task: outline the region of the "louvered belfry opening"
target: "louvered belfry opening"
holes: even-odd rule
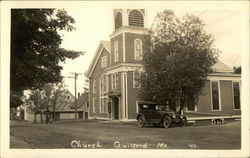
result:
[[[139,10],[133,10],[131,11],[130,11],[129,15],[128,19],[129,17],[129,26],[137,26],[144,27],[144,18],[142,14]]]
[[[119,12],[118,12],[115,17],[115,29],[117,29],[121,27],[122,25],[122,14]]]

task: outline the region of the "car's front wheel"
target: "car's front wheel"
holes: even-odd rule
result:
[[[172,120],[170,116],[166,115],[163,120],[163,125],[165,128],[169,128],[171,126],[172,122]]]
[[[138,119],[138,126],[141,128],[143,128],[145,125],[144,117],[143,116],[139,116]]]

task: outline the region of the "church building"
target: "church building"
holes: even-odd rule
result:
[[[113,12],[113,23],[114,30],[110,37],[110,41],[100,41],[95,53],[95,55],[89,67],[87,74],[89,78],[89,118],[94,118],[114,120],[135,120],[138,111],[137,104],[140,99],[138,95],[140,86],[140,82],[138,80],[143,69],[142,60],[142,54],[145,50],[146,40],[149,35],[149,31],[147,28],[147,12],[143,9],[115,9]],[[184,111],[194,114],[201,114],[236,115],[240,115],[240,104],[241,78],[239,74],[234,74],[233,69],[222,63],[219,62],[213,66],[216,72],[208,76],[204,89],[204,93],[200,97],[196,107],[187,107]]]

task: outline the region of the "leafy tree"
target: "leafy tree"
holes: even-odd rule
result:
[[[36,116],[37,112],[42,111],[40,110],[46,111],[46,123],[48,123],[50,114],[48,113],[53,112],[53,119],[54,123],[56,121],[56,117],[55,115],[58,103],[59,103],[60,98],[66,98],[65,94],[66,88],[65,90],[65,86],[61,81],[60,83],[50,84],[46,84],[40,89],[32,90],[30,96],[30,97],[28,100],[29,107],[35,114]],[[36,120],[36,117],[35,118]]]
[[[11,9],[11,46],[10,85],[11,95],[21,97],[23,90],[40,88],[47,83],[53,83],[60,82],[62,79],[60,72],[62,70],[62,66],[59,65],[60,62],[65,62],[66,58],[73,59],[84,53],[78,51],[68,50],[60,47],[62,40],[61,36],[59,35],[59,31],[62,30],[71,31],[75,29],[72,24],[76,21],[70,16],[69,16],[65,10],[47,9]],[[11,101],[11,105],[13,105],[12,100]]]
[[[26,100],[29,106],[29,109],[34,112],[35,117],[33,118],[35,119],[34,122],[35,124],[37,121],[37,117],[36,117],[38,113],[40,110],[44,110],[45,107],[43,106],[45,105],[44,102],[44,92],[42,90],[36,89],[37,90],[32,90],[30,93],[29,98],[30,99]],[[41,116],[41,124],[42,122],[42,114]]]
[[[241,74],[241,66],[237,67],[233,67],[234,71],[234,73],[239,74]]]
[[[141,98],[142,97],[147,100],[163,103],[169,103],[173,109],[180,106],[180,112],[184,106],[190,105],[194,105],[203,87],[204,81],[209,73],[213,72],[212,67],[216,62],[219,51],[215,49],[213,43],[214,41],[211,35],[204,30],[204,24],[200,18],[192,15],[186,15],[181,18],[176,17],[173,12],[169,10],[165,10],[156,16],[151,28],[151,32],[149,46],[143,56],[143,62],[145,69],[146,77],[142,78]]]

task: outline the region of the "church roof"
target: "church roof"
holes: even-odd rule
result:
[[[232,68],[225,64],[220,61],[218,61],[213,67],[214,71],[217,72],[234,72],[233,68]]]
[[[111,52],[111,46],[109,41],[101,40],[100,44],[101,42],[104,47],[105,47],[108,52]]]
[[[107,53],[111,53],[111,48],[110,43],[109,41],[101,40],[96,50],[94,58],[93,58],[91,63],[89,67],[87,72],[87,76],[88,76],[90,77],[95,67],[100,56],[102,52],[101,50],[103,50],[100,48],[104,48],[109,52]]]

